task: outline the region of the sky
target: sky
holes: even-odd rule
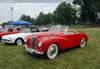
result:
[[[19,19],[21,15],[26,14],[24,15],[28,15],[34,18],[36,18],[39,14],[41,11],[46,14],[47,13],[51,12],[52,13],[62,1],[58,2],[47,3],[49,2],[45,3],[33,3],[35,2],[31,3],[10,3],[12,2],[9,3],[5,2],[7,3],[1,2],[0,3],[0,23],[1,23],[5,22],[9,20],[10,22],[11,18],[11,7],[14,7],[13,11],[12,15],[13,13],[13,20],[15,21]],[[67,3],[71,3],[73,1],[71,0],[66,0]]]

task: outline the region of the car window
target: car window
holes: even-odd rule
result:
[[[31,29],[29,28],[24,28],[19,32],[24,33],[30,33]]]
[[[34,28],[33,27],[32,32],[37,32],[37,30],[38,29]]]
[[[68,26],[60,25],[52,25],[49,29],[49,31],[56,31],[67,32],[68,30]]]

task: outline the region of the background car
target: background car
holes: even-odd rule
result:
[[[19,45],[21,45],[26,42],[26,37],[29,35],[33,34],[35,32],[39,32],[39,29],[35,27],[31,27],[33,28],[22,28],[24,29],[20,30],[20,33],[13,34],[7,35],[2,36],[2,43],[11,43]]]
[[[88,37],[84,32],[72,31],[68,31],[68,26],[66,29],[63,27],[59,29],[57,27],[56,29],[58,30],[55,31],[52,29],[54,31],[50,32],[52,31],[46,32],[42,32],[36,33],[33,35],[28,36],[27,38],[26,45],[25,44],[26,51],[30,52],[31,53],[44,54],[48,57],[47,58],[51,59],[55,58],[60,50],[71,48],[77,46],[84,47],[87,41],[88,41]],[[54,28],[55,30],[55,27]]]
[[[45,31],[49,31],[48,27],[47,27],[41,26],[43,27],[39,27],[40,31],[45,32]]]
[[[1,32],[0,30],[0,42],[2,37],[2,36],[10,34],[14,34],[19,33],[19,30],[13,29],[14,28],[9,28],[7,29],[3,28]]]

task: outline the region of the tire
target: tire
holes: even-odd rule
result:
[[[16,45],[20,46],[24,43],[23,40],[24,39],[18,38],[15,42]]]
[[[55,44],[51,44],[48,49],[46,53],[47,58],[50,59],[54,59],[58,54],[58,46]]]
[[[85,47],[86,42],[84,37],[83,39],[82,37],[80,44],[81,49],[82,48]]]

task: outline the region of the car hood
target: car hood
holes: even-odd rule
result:
[[[62,32],[52,32],[48,31],[50,32],[39,32],[32,34],[36,36],[36,37],[40,37],[51,36],[55,35],[56,36],[61,36],[62,34]]]

